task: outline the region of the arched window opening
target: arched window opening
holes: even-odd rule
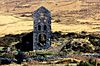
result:
[[[41,30],[41,26],[39,24],[38,26],[38,30],[40,31]]]
[[[43,44],[43,46],[46,42],[46,35],[44,34],[40,34],[39,37],[39,43]]]
[[[47,30],[47,26],[45,24],[44,26],[44,30]]]

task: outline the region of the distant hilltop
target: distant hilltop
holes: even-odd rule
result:
[[[82,2],[87,3],[99,3],[100,1],[100,0],[5,0],[7,1],[3,0],[0,0],[0,12],[3,13],[3,12],[6,13],[4,12],[10,13],[14,13],[29,12],[33,12],[34,11],[42,5],[45,6],[50,10],[51,8],[52,13],[54,10],[54,13],[56,9],[56,11],[60,11],[58,9],[64,8],[65,9],[65,8],[69,10],[70,7],[72,10],[81,8],[80,4],[81,5],[84,3]],[[64,11],[65,11],[65,10],[61,10]]]

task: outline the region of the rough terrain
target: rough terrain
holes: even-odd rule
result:
[[[67,0],[66,1],[60,0],[55,1],[53,0],[46,1],[42,0],[44,1],[37,0],[39,1],[27,0],[21,0],[23,1],[17,0],[0,0],[0,36],[3,36],[9,34],[19,34],[24,32],[28,32],[33,30],[33,22],[32,15],[30,14],[34,13],[32,12],[41,6],[45,6],[47,9],[51,11],[52,17],[52,29],[53,33],[54,31],[71,32],[79,32],[83,31],[95,33],[100,33],[100,9],[99,11],[100,7],[99,0],[95,1],[95,0],[88,1],[90,0],[69,0],[71,1]]]

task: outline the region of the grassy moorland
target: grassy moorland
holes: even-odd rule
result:
[[[89,54],[96,53],[100,53],[100,16],[100,11],[99,2],[96,0],[91,0],[93,1],[87,0],[89,2],[87,2],[84,0],[68,0],[64,1],[60,0],[54,1],[53,0],[43,1],[37,0],[39,1],[27,0],[10,0],[4,1],[6,0],[0,0],[0,46],[2,47],[6,47],[22,42],[22,37],[25,36],[34,30],[33,27],[34,26],[32,16],[33,11],[34,11],[41,6],[43,6],[50,10],[52,15],[52,24],[51,24],[53,35],[52,40],[52,44],[51,49],[54,49],[62,45],[61,42],[62,42],[66,43],[66,44],[61,50],[58,54],[60,55],[75,54],[80,54],[91,53]],[[55,65],[56,63],[57,65],[58,66],[64,65],[69,63],[67,62],[72,62],[72,64],[75,60],[76,64],[80,62],[77,61],[84,61],[88,62],[90,58],[78,56],[71,56],[70,59],[66,58],[64,59],[48,61],[48,63],[56,62],[53,64],[50,65],[50,66],[57,66]],[[41,62],[34,61],[32,62],[19,64],[15,64],[15,63],[8,65],[4,65],[7,66],[31,66],[37,64],[42,64],[46,62],[41,63]],[[0,52],[0,56],[5,55],[3,56],[12,57],[7,55],[10,55],[6,53],[1,54]],[[70,39],[74,39],[71,41],[70,40],[70,45],[65,42],[69,41]],[[49,66],[49,65],[43,65],[44,66]],[[93,62],[94,61],[93,59],[95,58],[92,58]],[[92,60],[90,63],[92,64]],[[58,65],[58,64],[62,64],[60,65]],[[40,65],[35,65],[38,66]],[[27,40],[26,38],[25,40]],[[43,54],[45,54],[44,52]]]
[[[47,9],[51,11],[52,17],[52,30],[53,32],[57,31],[68,32],[79,32],[83,31],[95,33],[100,33],[100,17],[99,19],[100,13],[99,13],[100,11],[98,5],[99,5],[97,0],[97,3],[96,1],[92,2],[91,1],[89,2],[81,0],[80,1],[78,0],[64,1],[60,0],[56,1],[49,0],[51,1],[39,1],[25,0],[21,1],[17,0],[6,0],[8,1],[1,0],[0,3],[1,1],[0,8],[1,6],[0,11],[0,36],[3,36],[9,34],[19,34],[25,32],[29,32],[33,30],[33,20],[31,16],[32,12],[34,11],[41,6],[45,6]],[[92,4],[89,4],[90,3]]]

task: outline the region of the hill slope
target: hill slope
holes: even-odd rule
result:
[[[78,32],[85,31],[89,32],[100,33],[100,7],[99,0],[90,0],[92,1],[88,0],[65,0],[67,1],[59,0],[56,1],[52,0],[44,0],[46,1],[42,0],[43,1],[39,0],[9,0],[0,0],[0,14],[1,12],[0,19],[1,19],[0,22],[0,35],[11,34],[16,34],[26,32],[32,31],[33,27],[33,21],[31,15],[35,10],[41,6],[45,6],[47,9],[51,11],[52,15],[52,31],[56,31],[69,32]]]

